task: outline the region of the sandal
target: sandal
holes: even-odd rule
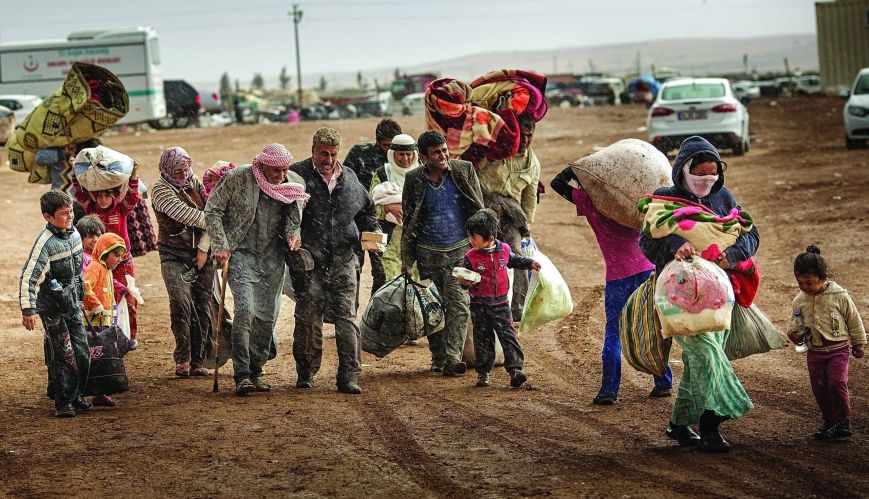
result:
[[[252,382],[257,392],[271,392],[271,386],[267,383],[260,377],[255,377]]]
[[[175,375],[179,377],[186,378],[190,376],[190,365],[187,361],[176,365]]]
[[[235,388],[235,396],[244,396],[257,390],[254,384],[248,379],[244,379],[237,384]]]
[[[205,368],[201,366],[198,366],[191,369],[190,374],[192,376],[202,377],[210,375],[209,374],[209,372]]]

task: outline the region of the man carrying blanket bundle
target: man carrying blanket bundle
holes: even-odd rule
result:
[[[324,127],[317,130],[313,136],[312,157],[292,165],[291,170],[301,178],[311,196],[302,216],[301,229],[303,247],[310,252],[314,265],[310,272],[292,272],[293,286],[297,296],[293,352],[298,376],[296,386],[300,388],[311,388],[321,365],[323,316],[327,306],[333,315],[339,364],[336,383],[338,391],[349,394],[361,394],[358,378],[361,369],[360,330],[355,322],[357,291],[358,285],[354,250],[360,243],[360,231],[382,232],[374,214],[374,205],[365,187],[360,183],[352,170],[342,167],[337,158],[342,137],[333,129]]]
[[[283,282],[286,250],[297,251],[301,244],[300,235],[301,203],[308,199],[302,179],[288,170],[293,158],[291,153],[280,144],[269,144],[253,160],[252,165],[240,166],[226,173],[205,206],[206,225],[214,259],[221,263],[229,261],[228,282],[235,300],[234,320],[232,330],[232,356],[236,395],[243,396],[256,391],[267,392],[272,388],[262,378],[263,367],[268,359],[276,320],[279,314],[281,289]]]

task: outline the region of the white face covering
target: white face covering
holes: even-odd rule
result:
[[[691,162],[688,162],[683,168],[683,172],[685,180],[686,188],[694,195],[700,199],[709,195],[714,185],[719,180],[719,175],[703,175],[699,176],[691,174],[689,171]]]

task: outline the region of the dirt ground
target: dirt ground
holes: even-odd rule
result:
[[[117,397],[117,408],[95,410],[70,420],[55,420],[45,389],[41,331],[29,332],[21,328],[17,288],[21,265],[42,222],[37,199],[46,187],[26,184],[25,175],[0,169],[0,318],[0,496],[303,496],[443,497],[588,496],[810,496],[843,497],[869,495],[866,446],[869,441],[869,365],[852,357],[850,384],[855,436],[845,442],[816,442],[810,437],[820,418],[809,387],[804,357],[791,348],[734,362],[734,368],[756,406],[742,419],[722,425],[722,433],[735,446],[730,454],[710,456],[676,446],[663,435],[673,399],[647,399],[652,380],[625,364],[619,402],[610,408],[590,405],[600,381],[600,351],[604,327],[602,259],[590,228],[567,203],[551,192],[544,194],[532,232],[541,249],[553,260],[571,287],[576,309],[569,317],[521,337],[532,389],[509,390],[505,371],[495,370],[492,389],[474,389],[474,375],[448,379],[429,373],[427,345],[403,347],[381,360],[364,353],[361,397],[338,394],[334,386],[336,362],[334,340],[327,340],[323,367],[313,390],[297,391],[291,351],[293,303],[284,297],[278,328],[279,356],[265,367],[274,392],[240,399],[232,395],[231,367],[221,369],[221,392],[211,394],[211,379],[175,379],[167,301],[156,252],[135,260],[146,304],[140,308],[142,348],[126,357],[132,391]],[[796,288],[791,260],[810,243],[818,243],[834,268],[837,281],[850,290],[864,318],[869,317],[869,273],[863,248],[869,247],[866,204],[869,185],[869,150],[846,151],[843,144],[842,101],[822,98],[758,100],[751,104],[752,151],[742,157],[728,157],[727,185],[755,219],[763,240],[757,258],[764,278],[757,304],[783,329]],[[268,142],[282,142],[300,158],[307,157],[312,131],[322,123],[305,123],[119,134],[105,138],[106,144],[134,156],[142,165],[142,179],[153,182],[161,148],[179,144],[193,155],[198,173],[218,159],[246,162]],[[646,138],[644,108],[629,106],[586,109],[552,109],[539,126],[532,146],[542,162],[544,184],[568,162],[624,137]],[[327,123],[340,131],[348,144],[372,139],[376,119]],[[414,136],[423,130],[422,118],[400,120]],[[680,352],[674,346],[673,363],[676,379],[681,373]]]

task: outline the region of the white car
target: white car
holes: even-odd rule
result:
[[[17,123],[21,124],[28,115],[43,101],[41,97],[34,95],[16,95],[11,94],[7,95],[0,95],[0,106],[3,106],[13,111]]]
[[[750,146],[749,129],[749,115],[747,109],[734,94],[727,79],[719,78],[682,78],[665,82],[658,93],[656,99],[649,110],[647,125],[649,136],[649,141],[665,154],[671,150],[678,147],[685,138],[695,135],[704,137],[717,147],[731,149],[734,155],[741,155],[748,151]]]
[[[859,72],[851,88],[850,96],[843,110],[845,126],[845,141],[847,149],[853,149],[865,145],[869,137],[869,68],[863,68]]]

